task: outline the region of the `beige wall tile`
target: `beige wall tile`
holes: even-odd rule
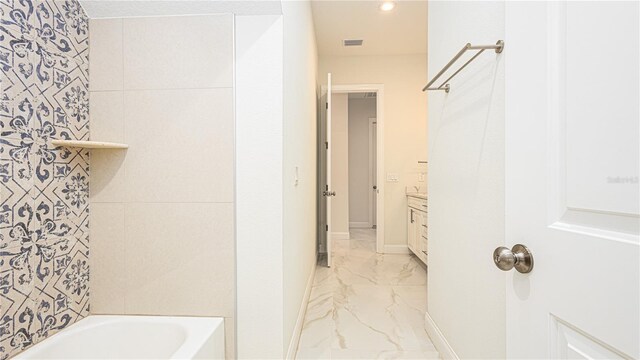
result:
[[[107,149],[105,150],[93,150],[91,154],[90,185],[89,189],[90,193],[90,203],[117,203],[124,202],[126,198],[125,175],[125,163],[127,154],[127,150],[115,150]]]
[[[92,163],[91,170],[90,196],[91,202],[123,202],[126,194],[124,172],[124,162],[126,158],[126,150],[93,150],[91,158]],[[124,142],[124,126],[123,91],[102,91],[90,93],[90,115],[91,119],[90,130],[92,140],[119,142]]]
[[[126,179],[128,191],[128,200],[137,202],[233,202],[234,126],[232,89],[197,89],[195,90],[171,90],[125,91],[125,142],[129,144],[126,163]]]
[[[202,16],[184,16],[129,18],[124,20],[124,89],[157,89],[231,87],[233,79],[233,15],[204,15]]]
[[[124,114],[123,91],[90,91],[90,136],[91,140],[113,142],[124,142]]]
[[[127,271],[125,262],[124,209],[124,204],[98,204],[92,203],[90,217],[90,270],[91,312],[95,314],[123,314],[125,309],[124,304],[125,276]]]
[[[125,312],[129,314],[232,316],[234,312],[234,249],[233,220],[234,212],[232,204],[210,204],[134,203],[125,205],[125,221],[127,250],[125,254],[127,267],[126,296]]]
[[[90,73],[89,85],[91,91],[104,90],[121,90],[123,87],[123,41],[122,30],[123,28],[122,19],[90,19],[89,43]]]

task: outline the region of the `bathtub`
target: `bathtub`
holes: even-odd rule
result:
[[[211,359],[224,359],[224,322],[223,318],[187,317],[130,316],[92,315],[78,322],[17,355],[14,359]]]

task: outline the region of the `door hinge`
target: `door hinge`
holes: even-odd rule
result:
[[[325,142],[325,148],[328,149],[328,142]]]
[[[328,185],[325,185],[325,190],[328,191]]]
[[[325,225],[325,231],[328,231],[328,225]]]
[[[325,108],[328,109],[328,103],[329,102],[325,103]]]

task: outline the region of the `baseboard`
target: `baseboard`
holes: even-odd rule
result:
[[[352,228],[372,228],[372,224],[368,222],[349,222],[349,227]]]
[[[387,254],[410,254],[411,252],[408,247],[407,245],[384,245],[384,253]]]
[[[298,315],[286,356],[286,359],[295,359],[295,357],[297,350],[302,330],[306,313],[306,311],[314,281],[316,266],[315,260],[312,265],[312,269],[306,285],[305,292],[303,296],[302,302],[299,310]]]
[[[349,240],[350,238],[350,233],[348,232],[332,232],[331,235],[333,240]]]
[[[434,321],[428,313],[425,313],[425,328],[428,334],[431,339],[433,344],[440,355],[441,359],[448,360],[459,360],[459,358],[442,333]]]

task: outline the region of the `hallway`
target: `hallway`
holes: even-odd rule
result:
[[[363,229],[351,229],[351,240],[334,240],[333,268],[317,267],[296,359],[438,359],[438,354],[427,335],[424,326],[424,319],[426,299],[426,272],[415,257],[408,255],[380,255],[375,252],[375,230]]]

